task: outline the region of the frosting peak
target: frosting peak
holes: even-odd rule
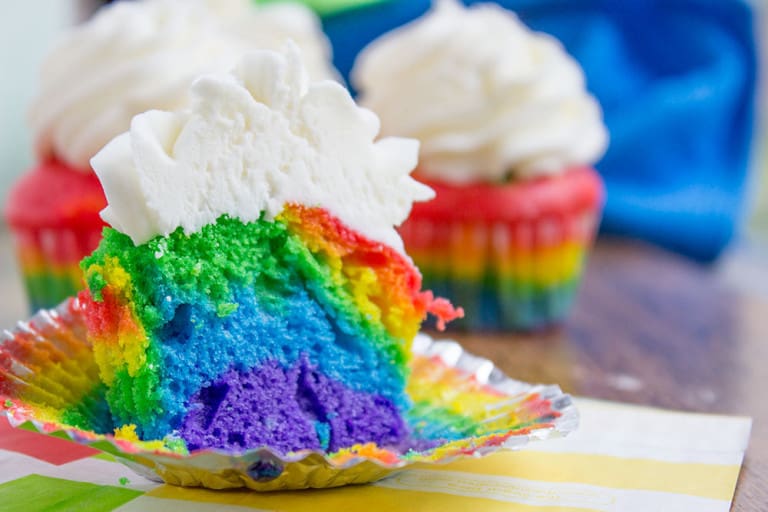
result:
[[[427,176],[452,182],[501,181],[511,176],[521,178],[560,172],[572,166],[594,164],[602,155],[608,142],[599,104],[586,92],[583,71],[553,37],[528,30],[514,14],[495,4],[475,4],[467,9],[454,0],[440,0],[424,17],[382,36],[362,51],[355,64],[351,80],[361,92],[360,103],[381,115],[382,133],[418,138],[421,142],[420,171]]]
[[[394,228],[407,218],[413,201],[432,198],[431,190],[408,176],[417,163],[418,142],[410,139],[387,138],[374,142],[379,130],[378,116],[356,105],[346,89],[334,81],[309,82],[297,48],[291,43],[284,54],[261,50],[246,55],[231,73],[202,76],[190,88],[191,108],[176,113],[152,111],[135,116],[128,131],[109,143],[90,161],[104,188],[109,205],[102,213],[104,220],[139,244],[157,235],[167,235],[179,227],[191,234],[225,214],[246,222],[257,220],[263,214],[271,220],[289,203],[323,207],[355,231],[402,251],[402,243]]]
[[[53,155],[75,168],[87,171],[90,158],[110,139],[127,129],[133,116],[150,109],[176,110],[188,105],[188,87],[199,74],[228,71],[242,54],[255,49],[279,49],[289,37],[301,48],[304,61],[313,79],[333,78],[337,76],[330,63],[330,46],[321,29],[319,20],[309,9],[299,4],[276,4],[259,6],[250,0],[141,0],[116,2],[103,8],[89,21],[75,28],[64,37],[44,62],[41,73],[41,90],[30,111],[30,122],[35,133],[37,151],[42,158]]]

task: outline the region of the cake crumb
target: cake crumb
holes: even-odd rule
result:
[[[227,317],[237,311],[239,305],[235,303],[222,303],[217,306],[217,316],[221,318]]]

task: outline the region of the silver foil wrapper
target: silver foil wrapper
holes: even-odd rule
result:
[[[11,425],[65,438],[110,454],[144,477],[177,485],[221,489],[245,487],[259,491],[331,487],[372,482],[398,471],[435,464],[445,464],[462,457],[478,457],[501,450],[519,449],[532,441],[560,437],[578,428],[578,414],[569,395],[563,394],[557,385],[534,385],[509,378],[490,361],[470,354],[454,341],[435,340],[421,333],[414,342],[408,393],[420,407],[408,418],[414,432],[429,432],[441,411],[451,410],[463,417],[462,426],[440,424],[441,429],[465,429],[466,435],[447,439],[422,451],[410,450],[404,453],[369,445],[346,451],[331,453],[306,450],[282,456],[264,447],[236,454],[214,449],[202,449],[184,455],[159,447],[159,443],[136,441],[76,428],[63,422],[61,412],[76,405],[84,418],[104,410],[106,402],[92,392],[100,383],[91,345],[86,337],[81,304],[75,299],[70,299],[54,310],[45,310],[0,335],[0,406]]]

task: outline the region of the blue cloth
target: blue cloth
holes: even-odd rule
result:
[[[498,0],[499,5],[515,10],[529,27],[555,35],[581,63],[587,76],[588,87],[602,104],[611,138],[609,150],[597,167],[606,182],[608,193],[602,231],[642,238],[705,262],[715,258],[732,238],[744,211],[744,196],[755,101],[756,62],[752,12],[742,0]],[[383,33],[426,12],[429,0],[390,0],[382,4],[343,13],[324,19],[324,26],[333,44],[337,68],[347,77],[356,54],[366,44]]]

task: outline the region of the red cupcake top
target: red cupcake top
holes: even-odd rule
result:
[[[594,208],[604,200],[604,189],[602,180],[593,168],[577,167],[557,176],[515,181],[506,184],[478,183],[457,185],[423,178],[416,172],[416,178],[434,189],[436,196],[434,200],[424,203],[415,203],[410,218],[426,218],[438,221],[446,219],[472,221],[516,221],[550,215],[556,216],[582,210]]]
[[[80,229],[92,228],[97,229],[105,224],[98,214],[107,204],[100,182],[94,173],[75,170],[60,162],[52,160],[41,163],[26,174],[12,187],[4,213],[7,221],[11,227],[18,229],[38,227]]]

